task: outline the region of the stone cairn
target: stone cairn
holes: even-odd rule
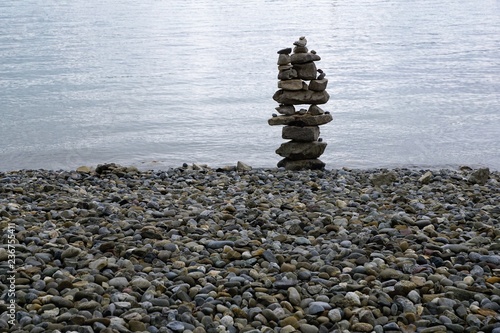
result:
[[[328,123],[333,120],[331,114],[321,109],[318,105],[327,103],[330,97],[326,90],[328,81],[325,77],[325,73],[321,69],[317,69],[315,62],[321,59],[314,50],[309,51],[306,46],[307,42],[306,37],[300,37],[294,44],[293,53],[291,48],[286,48],[278,51],[278,89],[272,98],[280,104],[276,109],[280,115],[274,114],[272,118],[268,120],[269,125],[284,125],[282,132],[282,138],[290,141],[283,143],[275,152],[284,158],[278,163],[278,167],[283,167],[288,170],[316,169],[324,169],[325,163],[318,159],[324,152],[327,145],[319,136],[320,132],[319,126]],[[302,104],[310,105],[307,109],[301,108],[297,111],[294,106]]]

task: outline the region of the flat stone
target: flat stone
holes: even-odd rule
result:
[[[293,67],[297,72],[297,77],[304,80],[312,80],[316,79],[317,72],[317,68],[314,62],[308,62],[310,63],[298,64],[294,64]]]
[[[291,115],[295,114],[295,107],[292,105],[281,105],[275,108],[280,114],[287,115]]]
[[[318,92],[326,90],[326,88],[328,84],[328,79],[324,78],[320,80],[311,80],[309,84],[309,89],[314,91],[318,91]]]
[[[293,79],[289,80],[284,80],[278,81],[278,88],[285,90],[294,91],[298,90],[302,90],[304,87],[304,83],[302,80],[296,79]],[[307,88],[307,83],[306,86]]]
[[[308,63],[314,61],[318,61],[322,59],[319,55],[311,53],[295,53],[291,55],[290,63],[291,61],[292,65],[294,64],[301,64]]]
[[[300,90],[296,91],[282,90],[277,90],[273,96],[273,99],[277,102],[281,104],[291,105],[304,104],[323,104],[327,103],[330,97],[326,91],[318,92],[310,90]]]
[[[282,132],[282,138],[285,139],[297,141],[302,142],[308,142],[317,141],[319,137],[320,133],[319,126],[307,126],[303,127],[295,126],[284,126]]]
[[[268,120],[268,124],[272,126],[278,125],[301,126],[317,126],[321,125],[326,124],[332,121],[332,117],[331,114],[326,114],[314,116],[312,115],[306,114],[304,115],[287,115],[274,117]]]
[[[291,142],[283,143],[276,151],[276,153],[281,156],[293,160],[315,159],[322,155],[326,149],[327,143],[323,142],[313,141],[315,142],[299,142],[289,141]]]
[[[325,167],[325,163],[318,159],[296,160],[291,160],[286,158],[278,162],[277,166],[285,168],[287,170],[297,171],[300,170],[323,170]]]

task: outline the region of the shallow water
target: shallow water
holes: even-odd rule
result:
[[[280,127],[268,127],[267,122],[277,104],[271,99],[277,85],[276,50],[289,46],[301,35],[307,36],[309,49],[315,49],[322,59],[318,64],[327,74],[331,99],[323,108],[333,113],[334,121],[322,127],[322,138],[329,144],[322,158],[329,168],[345,167],[364,168],[402,166],[430,167],[485,166],[500,170],[500,3],[496,1],[457,2],[450,0],[422,1],[391,0],[317,1],[313,3],[294,1],[248,1],[235,7],[228,1],[178,1],[147,0],[140,2],[117,0],[99,1],[7,0],[0,3],[0,170],[31,168],[65,169],[108,162],[151,168],[178,166],[184,163],[206,163],[213,166],[232,164],[241,160],[255,167],[274,167],[280,158],[274,151],[282,143]]]

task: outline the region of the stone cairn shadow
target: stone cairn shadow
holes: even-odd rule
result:
[[[325,74],[321,69],[317,69],[315,62],[321,60],[314,50],[309,51],[307,47],[307,41],[305,37],[301,37],[293,43],[294,48],[286,48],[278,51],[278,89],[272,98],[280,104],[276,109],[280,115],[274,114],[272,118],[268,120],[269,126],[284,125],[282,132],[282,138],[290,141],[282,144],[275,152],[284,158],[278,162],[278,167],[283,167],[288,170],[298,170],[309,169],[318,170],[325,168],[325,163],[318,159],[324,152],[327,145],[319,136],[320,132],[319,126],[323,125],[333,120],[330,113],[323,110],[318,105],[327,103],[330,97],[326,90],[328,79],[325,78]],[[296,105],[308,105],[307,109],[303,108],[295,109]]]

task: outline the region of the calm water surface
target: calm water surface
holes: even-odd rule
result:
[[[500,171],[500,2],[493,0],[464,1],[446,0],[422,1],[393,0],[281,1],[246,1],[235,6],[231,1],[112,0],[108,1],[3,0],[0,4],[0,170],[32,168],[65,169],[110,162],[147,168],[177,167],[184,163],[206,163],[212,166],[233,164],[241,160],[255,167],[274,167],[280,158],[274,151],[282,143],[280,127],[268,127],[267,122],[277,104],[271,99],[277,84],[276,50],[289,46],[301,35],[307,36],[309,48],[315,50],[323,59],[316,64],[328,74],[331,99],[323,108],[333,113],[334,121],[322,127],[322,138],[329,144],[322,158],[329,168],[348,167],[363,168],[405,166],[427,167],[486,166]]]

